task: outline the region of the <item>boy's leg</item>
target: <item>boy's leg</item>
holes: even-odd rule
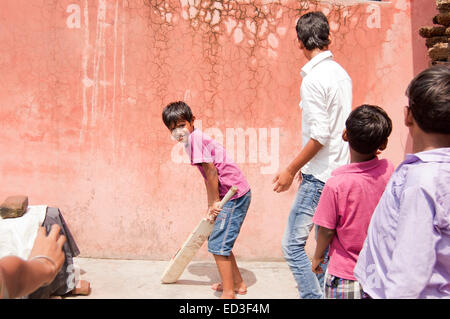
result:
[[[233,253],[231,251],[230,258],[232,259],[233,271],[234,286],[235,292],[242,294],[245,294],[247,291],[247,287],[244,282],[237,264],[237,262]]]
[[[283,237],[282,244],[283,255],[290,268],[297,283],[300,296],[303,299],[319,299],[323,297],[322,288],[316,275],[312,272],[311,263],[305,251],[306,242],[313,225],[312,219],[322,191],[324,183],[316,179],[311,175],[303,175],[303,179],[291,209],[287,226]]]
[[[230,256],[232,264],[232,268],[234,287],[234,292],[238,294],[246,294],[247,292],[247,287],[242,277],[235,258],[234,254],[231,252]],[[223,287],[222,283],[217,283],[212,286],[212,290],[223,291]]]
[[[230,298],[228,292],[231,286],[232,295],[234,298],[234,283],[233,272],[236,273],[236,281],[243,281],[240,273],[232,251],[234,244],[246,215],[251,199],[251,191],[237,199],[229,201],[222,209],[216,219],[213,230],[208,241],[208,251],[213,254],[217,264],[222,281],[223,297]],[[214,285],[216,286],[215,290],[220,290],[218,285]]]
[[[234,289],[233,270],[233,265],[232,260],[230,256],[226,256],[214,255],[215,260],[217,265],[222,282],[222,286],[223,292],[221,298],[224,299],[234,299],[235,297]]]

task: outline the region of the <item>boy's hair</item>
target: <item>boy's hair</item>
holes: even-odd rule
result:
[[[347,136],[350,147],[360,154],[371,154],[376,152],[380,148],[390,135],[392,130],[392,121],[384,110],[377,106],[364,104],[358,107],[351,112],[345,123],[347,132]]]
[[[171,129],[171,127],[176,125],[179,120],[185,120],[191,122],[193,118],[192,112],[190,108],[186,103],[181,101],[176,101],[178,102],[173,102],[167,105],[164,109],[162,113],[162,117],[163,121],[167,128]]]
[[[302,42],[305,48],[310,51],[316,48],[322,49],[327,46],[328,46],[330,42],[329,37],[329,24],[327,19],[325,15],[319,11],[314,12],[310,12],[305,14],[298,19],[296,27],[297,35],[298,39]]]
[[[423,71],[414,78],[409,85],[406,91],[406,95],[409,100],[409,108],[415,121],[422,130],[427,133],[450,134],[450,67],[443,65],[436,65]]]

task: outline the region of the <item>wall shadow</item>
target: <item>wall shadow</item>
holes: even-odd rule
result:
[[[411,0],[411,40],[412,48],[413,70],[415,76],[430,66],[430,61],[425,43],[425,39],[419,35],[419,31],[420,27],[433,25],[432,19],[438,12],[435,1],[433,0],[429,1]],[[410,134],[408,134],[404,151],[404,155],[412,152],[412,142]]]
[[[416,75],[425,69],[429,66],[429,59],[427,53],[427,49],[425,43],[425,39],[419,35],[419,31],[420,27],[425,26],[429,26],[433,25],[432,19],[438,12],[435,0],[424,1],[418,0],[411,0],[411,32],[414,74]]]

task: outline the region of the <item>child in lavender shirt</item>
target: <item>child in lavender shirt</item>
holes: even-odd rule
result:
[[[349,142],[351,163],[340,167],[334,170],[330,179],[326,182],[313,218],[313,223],[319,226],[317,234],[317,244],[314,256],[312,260],[312,271],[317,274],[323,272],[321,265],[324,260],[326,248],[330,245],[329,256],[330,260],[324,279],[324,288],[325,298],[346,299],[360,299],[362,295],[362,289],[352,274],[359,254],[367,234],[367,230],[374,210],[394,170],[393,164],[388,159],[378,159],[377,154],[386,148],[389,136],[392,130],[392,122],[384,110],[377,106],[369,105],[362,105],[351,112],[346,122],[346,128],[343,133],[343,140]]]
[[[406,92],[410,103],[405,109],[405,123],[412,137],[414,154],[408,154],[405,159],[395,171],[373,214],[367,237],[353,273],[366,293],[372,298],[450,298],[450,67],[442,65],[432,67],[422,72],[412,80]]]
[[[189,106],[183,102],[173,102],[166,106],[162,115],[164,123],[177,141],[185,144],[186,151],[190,158],[191,164],[198,168],[204,179],[207,192],[208,202],[207,214],[215,220],[213,229],[208,241],[208,250],[214,256],[222,281],[213,285],[212,289],[223,292],[221,298],[235,298],[235,294],[245,294],[247,289],[239,270],[232,249],[248,210],[251,199],[250,187],[243,173],[233,161],[228,157],[224,148],[210,137],[194,127],[195,118]],[[236,186],[238,189],[235,195],[221,208],[219,204],[221,200],[232,186]]]

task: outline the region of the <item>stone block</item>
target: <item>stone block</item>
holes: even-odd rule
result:
[[[438,43],[428,50],[429,57],[434,61],[449,61],[450,51],[448,45],[448,43]]]
[[[2,218],[15,218],[23,216],[23,215],[26,211],[28,206],[28,197],[26,196],[19,195],[17,196],[11,196],[5,199],[5,200],[0,206],[0,214]]]
[[[422,37],[427,38],[429,38],[437,36],[441,36],[445,35],[446,31],[447,28],[444,26],[424,26],[419,29],[419,33]]]
[[[444,13],[440,13],[433,18],[433,23],[445,26],[449,26],[450,24],[450,12],[446,12]]]
[[[434,46],[435,44],[440,43],[448,43],[449,41],[449,37],[447,36],[440,36],[438,37],[427,38],[426,40],[426,44],[427,48],[430,48]]]

